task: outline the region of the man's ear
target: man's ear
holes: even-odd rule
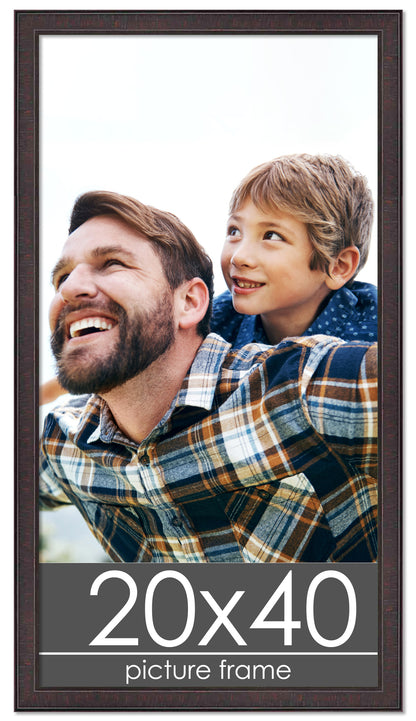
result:
[[[179,304],[178,327],[182,329],[188,329],[197,326],[204,317],[209,304],[209,292],[207,286],[201,278],[197,277],[187,281],[178,289],[179,293]]]
[[[328,275],[325,282],[327,286],[330,290],[336,290],[340,288],[348,282],[352,278],[356,271],[360,258],[360,252],[356,246],[349,246],[341,251],[337,257],[330,264],[328,270]]]

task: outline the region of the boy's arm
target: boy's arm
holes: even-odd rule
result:
[[[41,385],[39,391],[39,401],[40,405],[47,404],[55,400],[61,395],[67,392],[59,383],[57,379],[53,378],[46,382]]]
[[[364,474],[377,477],[378,400],[377,391],[377,345],[358,344],[334,346],[320,363],[307,386],[306,396],[307,410],[312,424],[320,434],[341,456],[345,457]]]

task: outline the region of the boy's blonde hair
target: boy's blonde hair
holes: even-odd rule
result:
[[[360,259],[356,273],[364,266],[368,255],[374,208],[373,198],[365,177],[353,169],[351,165],[340,156],[322,155],[295,154],[280,157],[256,167],[248,173],[233,193],[230,204],[230,214],[235,213],[248,198],[261,210],[268,212],[278,210],[292,215],[306,224],[313,251],[310,268],[328,272],[330,261],[336,258],[342,249],[354,245],[360,250]]]

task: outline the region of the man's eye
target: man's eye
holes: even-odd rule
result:
[[[55,288],[58,289],[62,284],[69,276],[69,273],[59,276],[55,281]]]
[[[114,265],[125,267],[125,264],[120,260],[116,258],[110,258],[105,261],[103,265],[104,268],[110,267]]]
[[[284,238],[279,234],[275,231],[268,231],[264,234],[264,238],[270,240],[280,240],[284,241]]]

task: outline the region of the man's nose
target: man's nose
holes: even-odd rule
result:
[[[86,264],[79,264],[61,281],[59,288],[59,292],[65,302],[73,301],[83,297],[93,297],[97,294],[98,290],[92,273]]]

